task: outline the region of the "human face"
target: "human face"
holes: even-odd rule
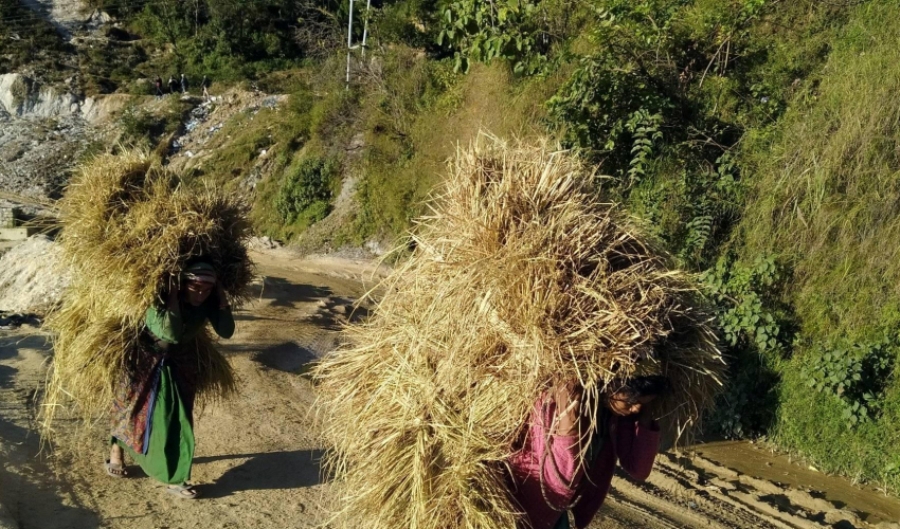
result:
[[[629,416],[639,414],[644,406],[649,404],[657,397],[654,395],[642,395],[635,398],[630,394],[626,392],[617,392],[610,395],[607,401],[607,406],[614,415],[621,416]]]
[[[193,306],[200,306],[208,299],[213,289],[214,285],[206,282],[188,281],[185,286],[185,298],[187,302]]]

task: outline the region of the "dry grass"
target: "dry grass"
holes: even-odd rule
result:
[[[244,242],[250,233],[245,204],[212,188],[185,187],[176,176],[151,163],[148,157],[137,151],[117,156],[100,156],[79,170],[61,203],[63,260],[72,271],[72,283],[64,295],[62,307],[48,317],[47,325],[54,335],[55,356],[42,411],[44,427],[49,434],[58,411],[74,403],[76,414],[89,419],[104,414],[112,401],[112,389],[133,354],[140,354],[136,343],[143,328],[144,313],[152,303],[160,303],[169,283],[191,258],[202,256],[217,268],[224,289],[235,303],[244,297],[253,272]],[[226,395],[234,389],[234,377],[229,363],[214,347],[211,338],[203,332],[194,343],[181,345],[178,354],[194,356],[201,367],[198,396],[209,398]]]
[[[592,416],[603,387],[615,378],[662,372],[674,386],[664,405],[667,419],[677,431],[697,420],[718,389],[724,365],[695,289],[693,278],[673,269],[669,257],[642,239],[619,208],[596,198],[594,176],[571,155],[546,146],[510,145],[483,135],[469,149],[457,151],[446,185],[413,235],[416,251],[386,279],[384,295],[371,321],[348,329],[353,345],[327,358],[317,370],[328,439],[332,444],[327,461],[336,477],[341,501],[334,520],[338,527],[395,528],[513,528],[517,517],[509,497],[504,464],[539,393],[557,383],[577,379],[587,391],[583,413]]]

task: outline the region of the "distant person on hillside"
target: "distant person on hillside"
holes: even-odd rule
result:
[[[184,73],[181,74],[180,82],[182,94],[187,94],[188,92],[188,82],[186,77]]]
[[[210,83],[208,77],[204,75],[201,82],[201,89],[203,98],[207,101],[212,100],[208,90]]]
[[[588,426],[582,404],[583,389],[575,383],[560,386],[545,393],[535,405],[526,430],[509,460],[514,496],[525,515],[530,529],[570,529],[568,511],[572,512],[577,529],[585,529],[605,500],[617,463],[635,480],[644,480],[649,476],[659,447],[660,428],[650,414],[648,405],[668,389],[668,380],[661,376],[644,376],[626,380],[613,381],[601,397],[601,403],[591,415],[596,417],[596,429],[590,437],[586,436]]]
[[[157,98],[161,98],[164,94],[163,95],[162,85],[162,81],[161,77],[157,75],[155,79],[154,84],[156,92],[156,96]]]
[[[174,79],[171,75],[168,81],[168,89],[170,94],[172,94],[176,93],[177,89],[177,83]]]

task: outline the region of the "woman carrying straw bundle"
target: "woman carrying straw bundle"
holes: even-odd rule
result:
[[[119,385],[112,410],[112,436],[110,456],[104,467],[110,476],[119,478],[127,475],[124,463],[125,451],[150,476],[168,485],[166,491],[186,500],[196,498],[197,491],[188,484],[194,451],[193,412],[198,365],[179,345],[192,341],[208,321],[220,337],[230,338],[234,331],[234,320],[224,291],[211,264],[201,261],[188,265],[181,277],[183,287],[179,289],[175,280],[170,282],[168,298],[165,307],[151,306],[146,310],[145,327],[140,340],[140,353]]]
[[[605,497],[616,462],[640,479],[650,471],[662,429],[682,434],[698,421],[717,393],[725,366],[695,277],[684,272],[619,206],[604,199],[596,175],[575,156],[544,142],[510,144],[485,135],[451,160],[448,176],[412,235],[416,250],[385,279],[382,296],[371,318],[348,329],[349,344],[325,358],[316,370],[325,433],[331,445],[325,463],[335,477],[336,499],[332,528],[416,529],[550,529],[566,522],[565,510],[573,510],[578,528],[585,527]],[[655,399],[653,412],[666,425],[659,429],[642,408]]]
[[[234,373],[227,357],[217,350],[213,333],[206,329],[209,321],[218,336],[231,337],[235,325],[229,307],[245,299],[254,271],[246,246],[250,231],[247,203],[239,196],[198,180],[188,181],[137,150],[118,153],[100,155],[81,165],[70,181],[60,205],[62,231],[58,240],[72,281],[63,294],[61,306],[48,317],[46,327],[53,334],[54,354],[40,409],[42,433],[46,438],[72,434],[70,423],[62,424],[57,418],[81,418],[81,428],[91,428],[112,411],[112,445],[106,471],[114,477],[125,477],[124,454],[129,454],[151,476],[171,486],[169,492],[181,498],[194,498],[197,493],[188,485],[194,448],[193,408],[221,401],[236,392]]]
[[[546,393],[536,404],[519,450],[510,459],[514,496],[527,518],[530,529],[570,529],[568,511],[572,512],[577,529],[587,527],[602,504],[609,490],[617,461],[632,478],[642,481],[648,477],[659,448],[660,428],[650,413],[650,404],[668,388],[668,381],[662,376],[643,376],[627,381],[615,381],[608,386],[615,389],[606,392],[596,413],[598,427],[589,437],[581,434],[590,430],[584,415],[580,414],[583,390],[575,383],[566,384]]]

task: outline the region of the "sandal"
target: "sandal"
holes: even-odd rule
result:
[[[166,492],[175,496],[182,499],[195,499],[197,496],[197,491],[193,486],[186,484],[180,485],[170,485],[166,487]]]
[[[104,467],[106,472],[110,477],[117,478],[124,478],[129,475],[126,468],[124,464],[120,463],[112,463],[108,458],[105,462]]]

